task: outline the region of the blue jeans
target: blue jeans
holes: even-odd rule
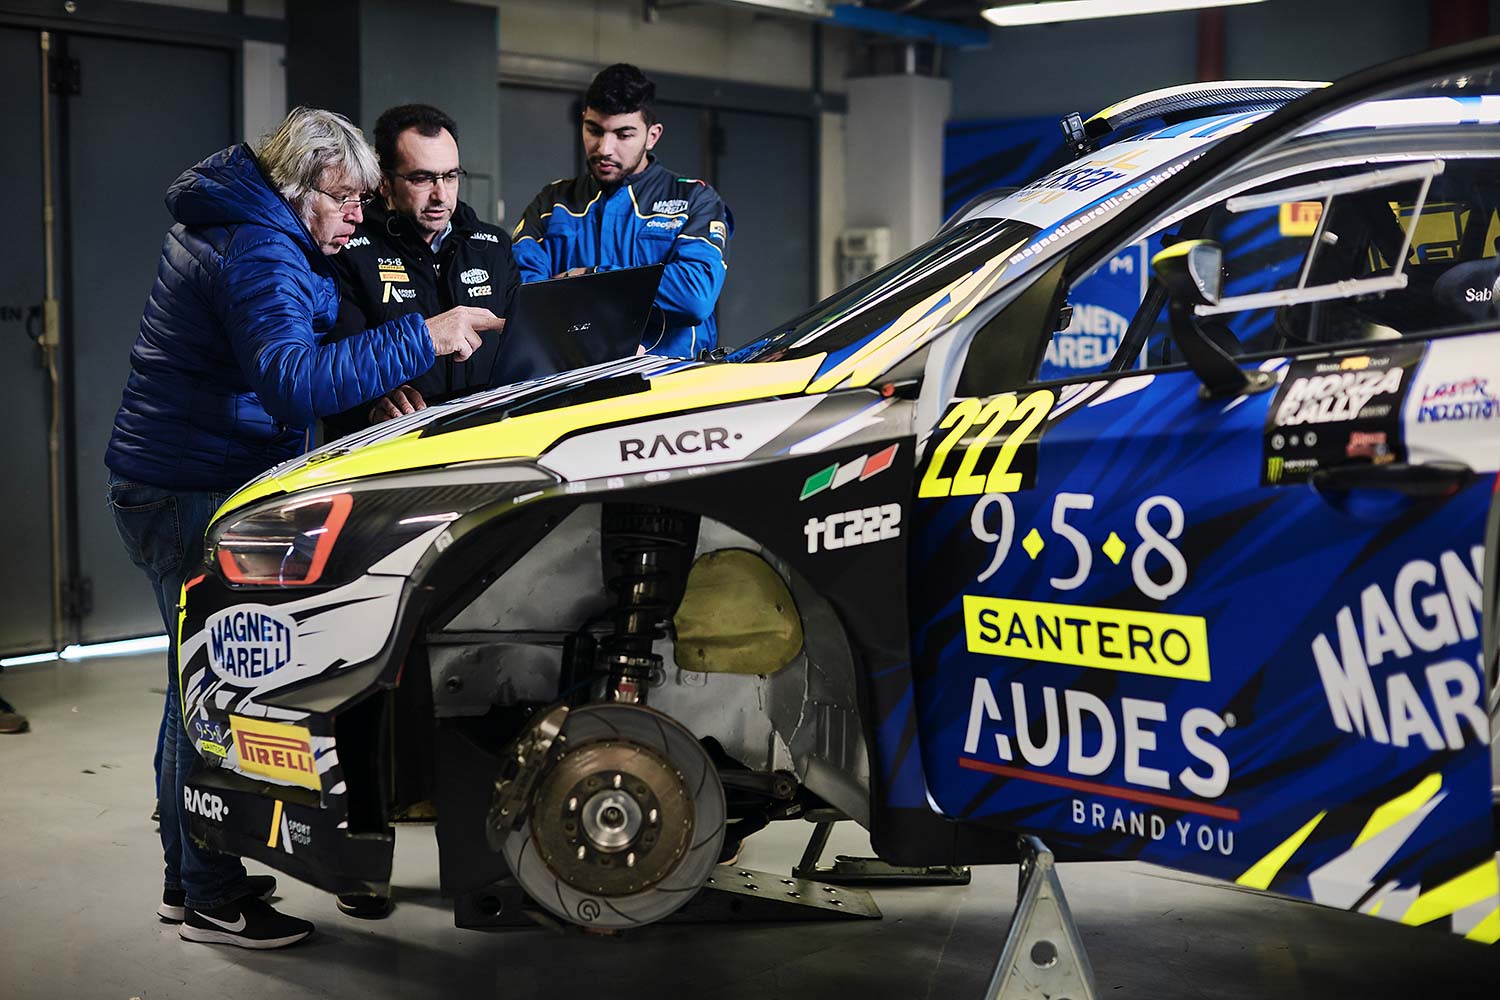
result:
[[[202,848],[191,840],[183,811],[183,787],[200,760],[181,719],[181,700],[177,664],[177,606],[185,576],[199,564],[207,525],[227,493],[176,491],[127,481],[111,474],[107,502],[130,558],[149,578],[168,638],[168,681],[161,732],[158,789],[161,837],[165,861],[164,888],[185,890],[187,907],[199,910],[216,909],[246,894],[245,870],[238,857]]]

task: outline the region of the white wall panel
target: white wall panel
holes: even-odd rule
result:
[[[253,143],[276,127],[286,115],[287,105],[285,60],[285,45],[247,40],[243,44],[242,66],[243,70],[243,138]]]
[[[850,80],[846,144],[846,217],[848,226],[890,226],[892,255],[896,257],[931,237],[941,223],[943,129],[949,114],[951,92],[949,81],[917,76],[878,76]]]
[[[646,70],[802,89],[812,88],[812,27],[810,22],[706,4],[660,10],[655,23],[645,22],[638,0],[489,0],[500,9],[502,52],[580,62],[598,66],[620,61],[631,62]],[[826,87],[841,90],[848,40],[846,32],[825,30]]]

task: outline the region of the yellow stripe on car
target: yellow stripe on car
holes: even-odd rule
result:
[[[1420,895],[1401,918],[1403,924],[1418,926],[1450,915],[1487,899],[1495,899],[1500,893],[1500,871],[1497,867],[1497,861],[1492,857],[1466,872]]]
[[[808,388],[812,393],[831,390],[848,378],[851,388],[867,385],[892,365],[911,352],[935,329],[965,317],[979,299],[975,291],[987,292],[1001,273],[1011,253],[1020,246],[1019,242],[1010,249],[996,255],[984,264],[936,291],[904,313],[883,332],[822,376]],[[950,299],[946,306],[940,305],[945,297]]]
[[[1428,776],[1410,791],[1378,807],[1372,814],[1352,846],[1357,847],[1410,816],[1432,799],[1442,788],[1442,777],[1439,772]]]
[[[1500,943],[1500,906],[1498,906],[1466,935],[1466,939],[1483,944],[1492,944]]]
[[[1326,811],[1320,812],[1265,856],[1244,872],[1235,882],[1239,885],[1259,890],[1265,890],[1285,865],[1306,840],[1326,815]]]
[[[854,367],[848,382],[850,387],[862,387],[869,384],[893,365],[918,348],[934,331],[965,318],[990,292],[1005,272],[1005,264],[1012,252],[1020,247],[1018,243],[979,269],[951,290],[951,303],[936,313],[931,322],[921,323],[897,337],[873,343],[849,358]]]
[[[480,460],[537,457],[568,434],[614,423],[763,398],[802,393],[824,359],[823,353],[806,358],[753,365],[708,365],[650,378],[650,391],[524,415],[424,438],[419,428],[394,440],[369,445],[337,458],[295,470],[283,478],[262,481],[234,498],[236,508],[277,492],[293,492],[360,477]]]

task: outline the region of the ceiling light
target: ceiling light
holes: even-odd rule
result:
[[[1258,3],[1264,0],[1031,0],[1031,2],[1006,3],[988,7],[982,11],[982,16],[992,24],[1005,27],[1128,15],[1191,10],[1200,8]]]

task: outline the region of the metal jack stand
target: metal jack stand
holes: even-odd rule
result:
[[[806,818],[815,823],[814,830],[802,857],[792,871],[793,877],[844,886],[891,886],[968,885],[972,879],[970,869],[963,866],[898,866],[877,858],[837,856],[831,866],[820,865],[820,861],[835,822],[848,817],[826,810],[807,813]]]
[[[1019,875],[1020,888],[1015,912],[996,971],[984,996],[986,1000],[1097,1000],[1097,991],[1091,966],[1056,873],[1054,856],[1040,839],[1026,834],[1020,838],[1021,860]]]

